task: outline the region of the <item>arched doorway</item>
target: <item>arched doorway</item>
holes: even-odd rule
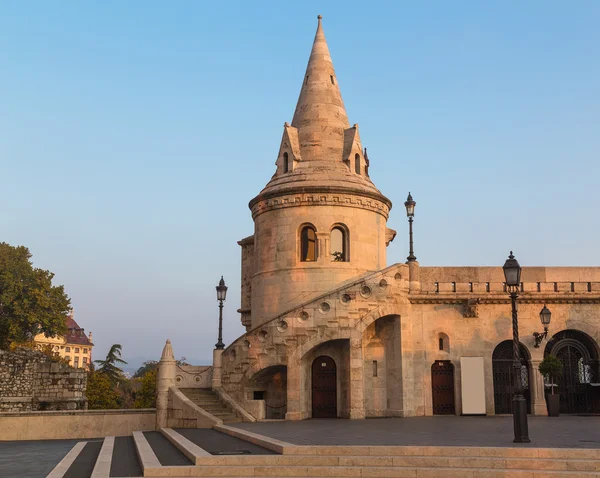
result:
[[[431,366],[432,382],[432,391],[433,415],[455,414],[454,376],[454,366],[448,359],[441,361],[437,361]]]
[[[335,362],[331,357],[325,356],[319,356],[312,362],[312,418],[337,418],[337,371]]]
[[[551,354],[555,356],[561,361],[563,366],[561,375],[556,378],[557,391],[560,395],[560,413],[600,413],[600,391],[596,391],[599,387],[592,386],[598,379],[598,350],[597,345],[591,337],[584,333],[576,330],[564,330],[554,335],[545,347],[545,356]]]
[[[493,352],[492,360],[494,395],[494,405],[496,414],[508,414],[512,413],[512,403],[514,392],[513,340],[506,340],[497,345]],[[526,348],[520,343],[520,359],[521,363],[520,372],[520,379],[524,397],[527,403],[527,413],[531,413],[531,397],[529,385],[529,354]]]
[[[249,382],[248,390],[250,391],[254,400],[264,400],[265,408],[265,418],[270,419],[284,419],[287,411],[287,367],[283,365],[277,365],[268,367],[256,373]]]

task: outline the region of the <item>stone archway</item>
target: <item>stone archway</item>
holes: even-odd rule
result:
[[[267,419],[284,419],[287,411],[287,367],[283,365],[278,365],[265,368],[254,374],[250,380],[248,380],[247,390],[253,400],[264,400],[264,417]]]
[[[494,394],[494,402],[495,414],[508,414],[512,413],[512,401],[514,393],[514,375],[513,352],[513,340],[505,340],[496,346],[492,355],[492,363]],[[527,403],[527,413],[531,413],[530,371],[530,355],[525,346],[521,342],[520,347],[520,358],[521,362],[520,377],[524,397]]]
[[[600,391],[596,391],[599,387],[591,385],[600,381],[599,372],[599,356],[597,343],[588,335],[581,331],[570,329],[556,333],[545,347],[544,356],[551,354],[555,356],[561,361],[563,366],[561,375],[556,380],[560,397],[560,413],[600,413]]]
[[[380,317],[369,324],[362,333],[364,374],[364,398],[366,417],[372,417],[399,416],[403,408],[402,370],[400,317],[397,313]]]

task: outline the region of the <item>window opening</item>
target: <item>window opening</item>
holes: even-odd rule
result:
[[[311,226],[305,226],[301,232],[301,261],[306,262],[311,262],[316,261],[317,255],[316,230]]]
[[[288,173],[289,169],[288,157],[288,153],[286,151],[283,155],[283,171],[284,173]]]
[[[440,337],[439,340],[439,350],[442,351],[444,350],[444,342],[442,337]]]
[[[355,159],[355,170],[356,174],[360,174],[361,173],[360,166],[361,168],[360,161],[360,155],[357,153],[356,152]]]
[[[331,260],[335,262],[348,262],[347,239],[345,230],[341,227],[336,227],[332,229],[330,236],[330,240]]]
[[[374,360],[373,363],[373,377],[377,377],[378,375],[378,365],[376,360]]]

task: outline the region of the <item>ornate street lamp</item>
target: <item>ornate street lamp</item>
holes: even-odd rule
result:
[[[534,347],[538,349],[542,341],[547,337],[548,331],[548,327],[551,321],[551,313],[549,309],[548,309],[545,304],[543,308],[540,312],[540,320],[544,328],[544,332],[540,333],[534,332],[533,334],[535,342]]]
[[[408,220],[409,220],[409,244],[410,246],[409,251],[409,255],[407,258],[408,262],[412,262],[416,261],[416,257],[413,250],[413,223],[414,211],[416,203],[409,192],[406,202],[404,204],[406,208]]]
[[[219,302],[219,318],[218,341],[216,345],[215,344],[216,349],[224,349],[225,344],[223,343],[222,336],[222,331],[223,309],[223,303],[226,299],[227,287],[222,276],[216,289],[217,293],[217,299]]]
[[[529,443],[527,416],[527,404],[523,395],[521,375],[520,346],[518,328],[517,300],[520,283],[521,267],[511,251],[509,257],[506,261],[503,267],[506,285],[511,297],[512,311],[513,343],[514,392],[512,407],[514,431],[514,443]]]

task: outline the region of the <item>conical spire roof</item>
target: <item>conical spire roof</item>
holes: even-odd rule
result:
[[[302,87],[291,125],[298,128],[299,141],[303,160],[341,160],[344,136],[344,131],[350,127],[329,50],[322,27],[322,18],[319,14],[317,28]]]
[[[250,203],[250,207],[259,200],[291,193],[309,193],[331,191],[354,193],[382,200],[391,206],[391,202],[381,194],[369,178],[367,170],[367,161],[364,155],[357,124],[350,126],[322,25],[322,18],[319,14],[317,29],[291,126],[286,122],[277,162],[278,170],[263,190]],[[355,160],[360,163],[357,171]]]

